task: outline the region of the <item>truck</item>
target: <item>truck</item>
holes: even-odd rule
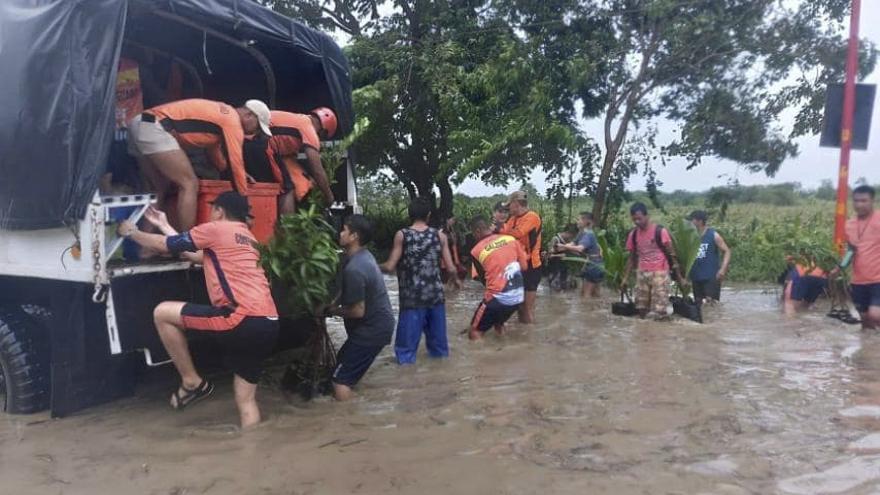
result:
[[[117,125],[121,58],[138,58],[146,104],[148,78],[168,80],[165,90],[235,104],[253,98],[264,100],[271,108],[304,113],[320,105],[335,109],[339,122],[338,137],[352,130],[353,118],[349,65],[341,49],[329,36],[248,0],[7,0],[0,3],[0,121],[0,409],[5,413],[31,413],[47,409],[56,418],[133,393],[138,380],[153,367],[169,362],[152,323],[152,310],[160,300],[208,301],[200,267],[178,259],[143,261],[122,255],[125,242],[115,234],[115,225],[121,219],[138,220],[155,198],[149,191],[107,191],[98,186],[106,176],[121,138]],[[335,173],[333,192],[338,201],[330,210],[337,220],[357,208],[353,161],[347,158]],[[284,320],[281,346],[303,345],[312,330],[307,321]]]

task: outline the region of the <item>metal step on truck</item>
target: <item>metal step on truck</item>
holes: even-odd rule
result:
[[[341,136],[351,131],[353,118],[348,64],[338,45],[326,35],[248,0],[3,0],[0,9],[0,135],[0,413],[30,413],[48,409],[57,417],[133,393],[139,377],[169,360],[152,325],[152,310],[160,300],[208,301],[201,267],[176,259],[140,261],[116,233],[116,224],[123,219],[138,220],[156,197],[137,183],[138,174],[125,150],[125,123],[132,100],[149,109],[152,103],[196,96],[236,104],[251,98],[261,99],[274,109],[305,113],[321,105],[336,111]],[[332,177],[335,198],[345,198],[330,209],[337,221],[356,208],[353,162],[347,158]],[[302,345],[312,330],[306,322],[282,321],[282,346]],[[244,147],[248,170],[258,181],[267,173],[261,150],[249,152]],[[198,155],[191,157],[199,177],[217,183],[227,178],[200,172]],[[257,218],[258,223],[273,225],[275,218]]]

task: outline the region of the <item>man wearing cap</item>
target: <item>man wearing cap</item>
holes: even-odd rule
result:
[[[535,323],[534,310],[537,291],[541,277],[541,259],[540,254],[542,243],[542,220],[537,213],[529,209],[527,195],[524,191],[515,191],[510,196],[508,202],[503,205],[509,210],[510,217],[501,228],[498,233],[502,235],[509,235],[515,238],[523,247],[528,258],[527,268],[523,273],[525,296],[523,304],[519,307],[519,322],[524,323]]]
[[[129,152],[137,157],[140,168],[157,193],[159,207],[165,209],[168,205],[164,204],[170,190],[177,189],[176,218],[172,219],[180,230],[186,230],[195,225],[197,210],[198,181],[191,163],[183,149],[205,149],[214,166],[222,172],[231,174],[235,189],[246,196],[248,188],[248,179],[245,169],[242,150],[245,135],[263,134],[270,136],[270,112],[266,104],[258,100],[248,100],[243,107],[234,108],[224,103],[201,99],[186,99],[153,107],[132,119],[128,126],[129,132]]]
[[[256,425],[261,419],[255,396],[262,371],[262,361],[273,351],[278,335],[278,318],[267,278],[259,263],[260,257],[256,242],[246,224],[249,213],[248,199],[232,190],[219,195],[212,205],[211,220],[180,234],[168,223],[165,213],[151,208],[144,217],[163,234],[140,232],[134,223],[125,220],[118,228],[119,234],[157,252],[178,254],[191,261],[202,264],[211,305],[170,301],[161,302],[154,310],[154,321],[161,340],[180,375],[181,383],[171,398],[171,408],[181,410],[209,396],[213,391],[213,384],[201,376],[195,368],[187,343],[187,335],[197,332],[216,343],[224,353],[224,361],[234,374],[233,388],[242,428]]]
[[[301,203],[313,187],[312,178],[322,193],[328,205],[335,201],[325,169],[322,164],[320,152],[320,140],[326,140],[335,135],[337,128],[337,118],[333,111],[325,107],[320,107],[311,111],[308,115],[288,112],[271,111],[271,128],[272,136],[268,142],[267,152],[274,176],[278,182],[283,184],[284,195],[281,204],[281,213],[293,213],[296,203]],[[306,154],[305,169],[298,159],[299,152]]]
[[[688,276],[692,282],[695,301],[699,304],[708,301],[720,301],[721,284],[728,271],[731,255],[731,251],[722,236],[712,228],[708,226],[708,213],[699,209],[691,213],[688,218],[693,224],[701,236],[700,247],[695,261]],[[724,256],[721,260],[719,256],[719,251]]]

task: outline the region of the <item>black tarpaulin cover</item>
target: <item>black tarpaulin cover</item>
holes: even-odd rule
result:
[[[351,90],[347,60],[330,37],[248,0],[1,0],[0,5],[0,185],[0,228],[28,230],[57,227],[83,216],[104,171],[114,130],[116,66],[129,29],[136,39],[140,22],[140,36],[154,32],[156,44],[174,44],[175,40],[202,40],[195,30],[150,13],[168,13],[241,40],[250,40],[268,59],[276,75],[278,108],[303,112],[305,105],[328,105],[336,110],[343,134],[352,128]],[[210,64],[221,67],[223,54],[218,48],[208,53],[213,60],[201,67],[210,75]],[[307,98],[301,96],[303,80],[314,81]],[[133,21],[132,12],[140,13]]]

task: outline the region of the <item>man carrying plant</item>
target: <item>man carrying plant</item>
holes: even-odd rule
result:
[[[624,270],[622,289],[626,286],[632,267],[637,267],[636,280],[636,306],[641,317],[645,318],[651,310],[658,319],[668,318],[667,311],[669,300],[670,266],[671,264],[679,281],[687,283],[681,272],[668,230],[650,221],[647,208],[643,203],[637,202],[630,207],[631,218],[635,226],[627,236],[626,249],[630,254]]]
[[[271,111],[271,136],[268,141],[267,153],[275,180],[282,184],[284,193],[281,198],[280,213],[292,213],[295,209],[295,205],[302,202],[313,187],[313,178],[328,205],[334,203],[334,198],[327,175],[322,163],[320,152],[320,139],[330,139],[335,133],[337,128],[337,118],[333,111],[325,107],[313,109],[308,115],[279,111]],[[307,169],[303,167],[298,158],[300,152],[305,153]]]
[[[224,361],[234,374],[233,389],[243,429],[260,423],[261,417],[255,398],[258,383],[262,373],[262,362],[274,349],[279,331],[277,313],[266,276],[259,264],[260,255],[255,240],[246,223],[249,213],[248,200],[236,192],[223,192],[213,202],[210,221],[178,234],[168,222],[164,213],[154,209],[148,210],[145,218],[163,234],[140,232],[134,223],[125,220],[118,228],[119,234],[157,252],[178,254],[195,263],[203,264],[211,305],[169,301],[161,302],[154,310],[154,321],[161,340],[181,377],[181,385],[171,398],[171,408],[181,410],[209,396],[215,386],[197,372],[193,363],[187,341],[187,335],[197,332],[217,343],[224,353]]]
[[[841,268],[846,268],[851,263],[853,267],[851,283],[851,293],[853,302],[860,314],[864,329],[880,329],[880,212],[875,211],[874,206],[876,191],[871,186],[863,185],[853,189],[852,196],[856,217],[848,220],[846,226],[847,251],[839,267],[832,271],[831,276],[839,274]]]
[[[587,262],[580,275],[583,280],[581,292],[583,298],[590,297],[594,298],[599,297],[600,285],[605,277],[605,272],[602,252],[597,237],[593,231],[594,219],[592,212],[580,212],[577,224],[581,231],[573,243],[564,245],[563,249],[568,252],[586,258]]]
[[[699,304],[709,301],[720,301],[721,284],[727,274],[731,256],[731,251],[722,236],[712,228],[708,226],[708,213],[699,209],[691,213],[688,218],[694,225],[701,237],[699,250],[695,261],[690,271],[689,276],[693,286],[694,299]],[[719,258],[719,251],[723,256]]]
[[[446,234],[428,226],[433,205],[429,198],[416,198],[410,203],[408,210],[411,226],[396,232],[388,260],[380,266],[382,272],[391,273],[397,270],[400,311],[395,341],[395,354],[399,364],[414,364],[422,333],[426,335],[426,345],[429,355],[436,358],[448,357],[448,348],[444,291],[440,270],[442,260],[450,277],[460,286],[456,268],[452,260]]]
[[[525,292],[525,299],[519,310],[519,322],[530,324],[535,322],[534,309],[536,301],[537,289],[540,283],[541,275],[542,220],[537,213],[529,209],[527,194],[523,191],[515,191],[510,196],[508,202],[503,205],[509,209],[510,216],[498,233],[514,237],[522,246],[528,258],[528,265],[522,274]]]
[[[470,340],[480,340],[485,332],[494,327],[497,333],[502,334],[506,322],[524,301],[524,283],[522,273],[528,266],[528,258],[521,244],[511,236],[495,234],[489,223],[484,217],[478,216],[471,220],[470,228],[477,243],[471,252],[473,262],[472,269],[473,278],[480,280],[486,285],[486,292],[472,319],[469,331]]]
[[[345,219],[339,242],[344,251],[341,273],[341,294],[338,306],[330,310],[331,314],[343,317],[348,338],[339,351],[337,357],[337,366],[332,377],[335,399],[342,401],[350,399],[353,394],[352,389],[364,375],[380,352],[391,340],[395,324],[390,301],[380,269],[374,257],[364,246],[372,240],[373,226],[367,218],[361,215],[352,215]]]

